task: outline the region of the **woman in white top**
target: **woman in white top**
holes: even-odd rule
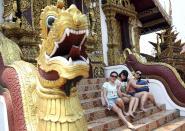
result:
[[[122,114],[125,113],[124,103],[123,102],[121,98],[119,98],[118,94],[119,84],[116,82],[115,82],[118,76],[118,73],[116,72],[111,72],[110,77],[110,78],[109,82],[105,82],[103,85],[103,95],[106,103],[109,108],[110,109],[111,109],[117,113],[121,120],[125,123],[128,128],[133,129],[134,129],[134,127],[130,122],[126,120],[125,116]]]

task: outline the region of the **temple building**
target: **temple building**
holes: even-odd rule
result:
[[[141,35],[149,33],[170,27],[171,23],[171,17],[165,11],[157,0],[144,0],[140,1],[134,0],[123,0],[119,1],[111,0],[78,0],[80,1],[72,0],[64,0],[67,8],[70,4],[75,4],[81,11],[87,15],[89,23],[89,36],[86,43],[86,51],[91,61],[92,67],[92,77],[104,77],[105,75],[104,66],[110,66],[124,64],[123,50],[127,47],[137,53],[140,53],[140,45],[139,40]],[[40,32],[39,27],[39,21],[41,9],[48,5],[56,4],[57,0],[41,0],[37,1],[29,0],[7,0],[1,5],[3,14],[1,18],[2,24],[3,24],[2,29],[3,34],[17,43],[21,47],[23,54],[25,60],[34,63],[39,51],[39,45],[41,42],[39,36]]]

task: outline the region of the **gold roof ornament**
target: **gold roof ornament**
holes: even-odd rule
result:
[[[65,5],[63,0],[58,0],[57,3],[57,5],[56,6],[61,9],[65,6],[63,5]]]

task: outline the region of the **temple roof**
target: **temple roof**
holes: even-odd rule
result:
[[[141,34],[145,34],[156,31],[166,28],[170,27],[171,23],[171,18],[163,8],[161,4],[160,4],[158,0],[131,0],[131,4],[132,2],[135,6],[135,9],[138,14],[139,15],[137,15],[142,24],[141,33]]]

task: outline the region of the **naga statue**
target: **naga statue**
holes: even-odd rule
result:
[[[178,73],[175,68],[168,64],[159,62],[143,62],[138,54],[134,53],[132,53],[128,48],[124,50],[124,54],[128,68],[132,71],[134,70],[134,71],[138,70],[142,71],[142,74],[152,79],[156,79],[162,82],[164,86],[166,91],[173,102],[177,105],[184,108],[185,106],[185,96],[184,98],[185,90],[185,84]]]
[[[89,72],[89,60],[85,55],[84,57],[81,49],[88,34],[88,25],[86,16],[79,11],[75,5],[71,5],[68,9],[64,9],[64,2],[59,1],[56,6],[51,5],[44,8],[40,17],[40,21],[42,41],[42,45],[40,50],[40,54],[37,59],[37,67],[25,61],[18,60],[9,65],[4,65],[1,58],[1,64],[0,79],[1,85],[9,90],[11,100],[8,105],[13,109],[8,111],[8,116],[11,112],[13,117],[8,117],[9,121],[14,123],[8,126],[14,130],[21,131],[25,130],[36,131],[34,130],[43,131],[76,131],[87,131],[87,124],[85,120],[83,112],[78,96],[78,89],[75,87],[78,81],[88,76]]]

